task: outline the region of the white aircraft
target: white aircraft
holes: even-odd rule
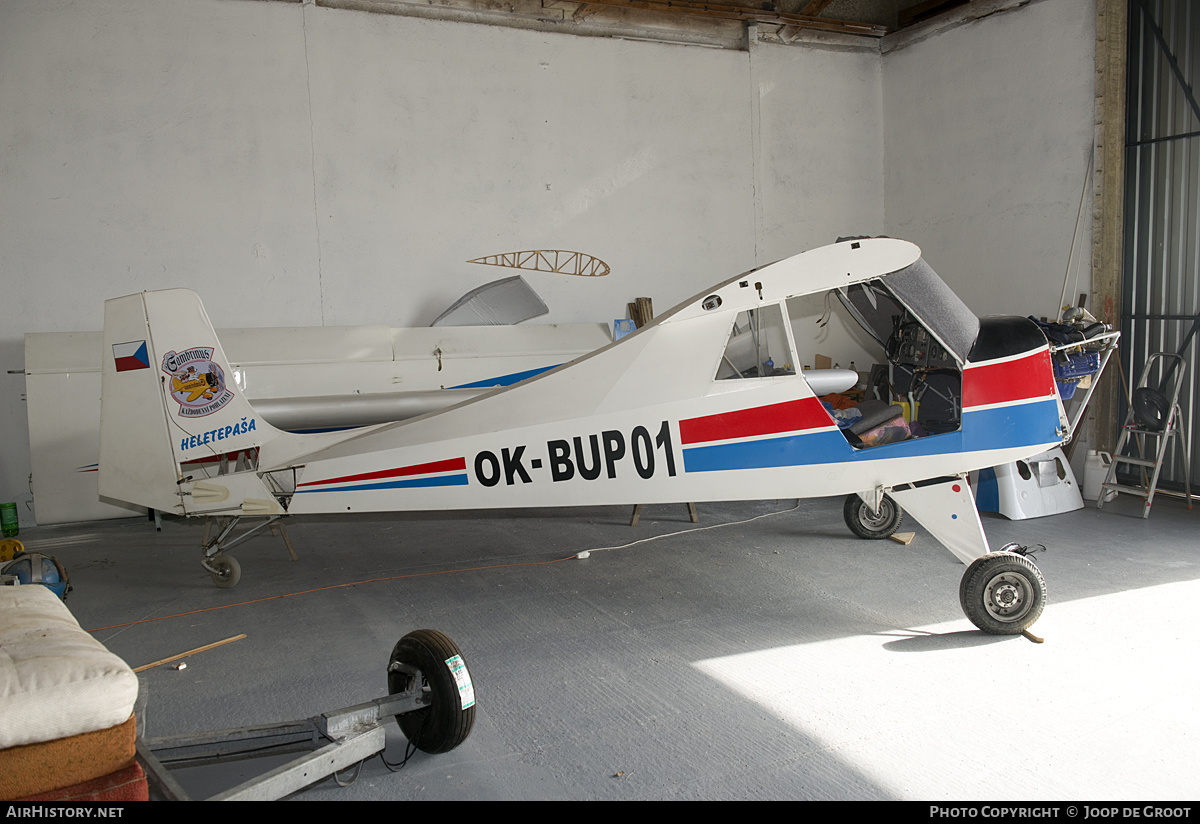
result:
[[[991,552],[966,479],[969,471],[1022,459],[1064,442],[1072,428],[1054,381],[1049,344],[1037,326],[1022,318],[977,319],[922,260],[919,247],[901,240],[878,238],[840,241],[740,275],[693,297],[617,342],[525,381],[417,418],[335,432],[293,435],[268,425],[229,379],[227,361],[200,300],[188,289],[147,292],[106,301],[99,482],[101,496],[180,515],[274,517],[312,513],[688,502],[848,495],[844,515],[852,531],[865,539],[894,533],[904,508],[968,567],[959,590],[966,617],[986,633],[1020,634],[1039,617],[1045,601],[1045,580],[1021,550]],[[925,393],[938,419],[912,428],[887,402],[861,405],[867,419],[846,430],[822,403],[796,361],[789,301],[831,291],[887,350],[893,393]],[[233,586],[241,571],[228,546],[216,540],[206,548],[203,563],[219,586]],[[873,428],[871,406],[882,408],[883,427]],[[846,370],[842,390],[858,381]]]

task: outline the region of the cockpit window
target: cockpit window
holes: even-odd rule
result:
[[[741,311],[737,316],[715,376],[719,380],[785,376],[795,374],[794,360],[788,340],[782,310],[780,304],[772,304],[761,308]]]
[[[881,345],[885,346],[894,328],[894,319],[904,313],[903,308],[888,291],[883,288],[880,281],[870,281],[852,285],[836,292],[843,304],[862,328],[866,331]]]
[[[895,438],[922,437],[960,430],[962,422],[962,368],[979,333],[979,319],[958,299],[922,259],[909,266],[876,279],[837,289],[835,293],[854,319],[882,348],[882,357],[877,356],[863,391],[850,393],[866,419],[873,403],[881,415],[903,416],[906,427],[887,428],[882,441],[872,440],[871,432],[856,432],[853,424],[848,431],[859,440],[847,436],[856,447],[883,444]],[[801,351],[806,351],[804,342],[797,340]],[[789,303],[789,314],[796,314]]]

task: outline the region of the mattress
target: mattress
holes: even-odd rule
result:
[[[0,751],[0,800],[84,800],[96,796],[96,800],[139,800],[128,796],[133,789],[145,793],[145,778],[136,763],[136,724],[132,715],[124,723],[100,730],[49,741],[22,745]],[[141,779],[141,787],[129,787],[130,783]],[[119,795],[110,795],[116,786],[122,788]]]
[[[139,764],[135,763],[127,767],[108,775],[78,783],[72,786],[16,799],[20,801],[79,802],[120,802],[149,801],[149,796],[147,780],[144,772]]]
[[[0,796],[12,798],[93,779],[130,766],[136,729],[132,715],[138,689],[138,679],[126,663],[81,629],[69,610],[52,592],[40,585],[0,586],[0,761]]]

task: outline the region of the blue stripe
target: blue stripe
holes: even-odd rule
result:
[[[400,480],[363,485],[297,490],[301,493],[316,492],[335,492],[432,487],[443,486],[460,486],[468,484],[468,477],[465,473],[460,475]]]
[[[684,467],[686,472],[697,472],[752,468],[760,468],[843,462],[852,460],[855,451],[840,432],[826,431],[754,441],[683,449]]]
[[[557,367],[562,364],[556,364],[550,366],[542,367],[464,384],[448,387],[452,389],[475,388],[487,388],[507,386],[514,384]]]
[[[963,451],[976,451],[1042,444],[1061,441],[1062,436],[1059,432],[1058,404],[1054,398],[1031,403],[1004,406],[980,411],[968,411],[964,417],[963,442]]]
[[[864,449],[854,449],[840,432],[826,431],[737,443],[685,448],[683,453],[685,472],[696,472],[809,465],[926,456],[1045,444],[1061,440],[1056,431],[1059,423],[1056,401],[1045,401],[964,413],[963,430]]]

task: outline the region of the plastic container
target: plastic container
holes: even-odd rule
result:
[[[3,537],[8,538],[16,537],[19,533],[19,527],[17,509],[15,503],[10,502],[8,503],[0,503],[0,531]]]
[[[1082,496],[1085,500],[1094,501],[1099,499],[1102,487],[1108,473],[1112,460],[1110,453],[1093,450],[1089,450],[1085,462],[1084,482]],[[1110,500],[1116,495],[1115,491],[1110,491],[1105,500]]]
[[[897,403],[903,410],[903,414],[906,421],[911,422],[916,419],[916,416],[919,410],[919,402],[913,404],[911,409],[908,400],[897,401]]]

